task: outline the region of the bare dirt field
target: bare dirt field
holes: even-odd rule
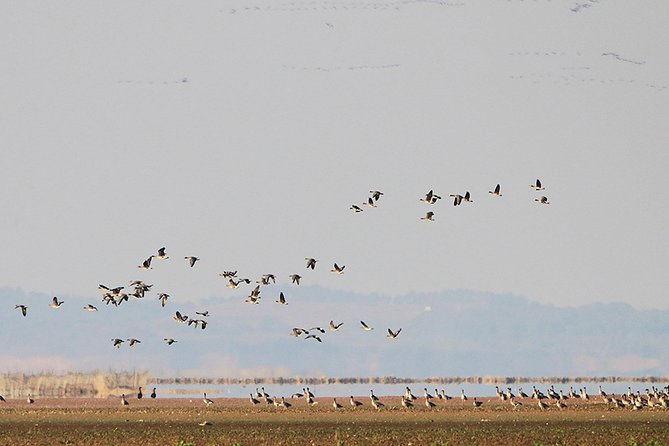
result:
[[[523,405],[515,410],[509,403],[493,399],[481,399],[483,406],[475,409],[471,402],[436,400],[436,407],[427,409],[421,397],[413,409],[402,408],[399,396],[381,397],[386,406],[378,411],[371,406],[369,397],[356,397],[364,405],[354,410],[346,397],[337,398],[344,408],[334,410],[331,398],[316,399],[317,405],[309,407],[303,399],[288,400],[294,405],[287,409],[261,403],[253,407],[248,399],[213,399],[214,403],[206,407],[202,399],[128,399],[130,405],[123,407],[118,398],[100,399],[39,399],[32,405],[23,400],[12,400],[0,404],[0,445],[196,445],[464,445],[669,445],[669,412],[658,408],[635,410],[609,407],[597,397],[589,402],[569,400],[566,408],[561,410],[553,405],[548,410],[540,410],[535,400],[523,399]],[[206,421],[212,424],[200,426]]]

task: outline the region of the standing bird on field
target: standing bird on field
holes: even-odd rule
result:
[[[213,400],[212,400],[208,398],[207,397],[206,393],[203,393],[203,401],[206,406],[210,406],[211,405],[214,403]]]
[[[141,386],[138,388],[137,399],[142,399],[143,397],[142,388]]]
[[[183,258],[187,260],[188,260],[189,264],[191,268],[195,265],[196,262],[200,260],[200,259],[194,256],[187,256]]]
[[[157,396],[156,392],[156,388],[154,387],[150,395],[150,398],[155,399]]]
[[[335,410],[343,408],[343,406],[336,401],[336,398],[333,398],[333,407]]]
[[[121,404],[124,406],[128,406],[129,404],[125,396],[125,394],[122,394],[121,397]]]
[[[361,402],[354,399],[353,396],[350,396],[350,405],[354,408],[355,408],[359,407],[363,405]]]

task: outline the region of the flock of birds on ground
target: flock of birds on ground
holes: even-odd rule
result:
[[[586,387],[574,390],[572,386],[566,394],[561,390],[556,391],[552,384],[545,393],[533,385],[531,395],[526,394],[520,387],[515,395],[509,386],[505,391],[495,386],[496,397],[503,403],[508,402],[515,410],[525,406],[538,408],[543,411],[553,407],[561,410],[566,409],[571,405],[570,400],[575,404],[586,402],[596,402],[595,397],[588,394]],[[626,408],[631,410],[654,409],[669,409],[669,385],[661,389],[653,386],[642,394],[640,391],[633,392],[630,386],[625,394],[616,395],[605,393],[600,384],[598,392],[599,400],[609,408]],[[470,404],[475,409],[482,407],[485,402],[475,397],[470,399],[462,389],[458,397],[449,396],[444,390],[434,389],[434,393],[430,393],[428,389],[424,387],[422,397],[416,397],[407,385],[403,394],[399,396],[399,405],[406,409],[411,409],[420,404],[429,410],[440,406],[444,407],[447,401],[459,399],[463,405]],[[285,397],[270,396],[263,387],[249,394],[249,401],[252,406],[262,405],[288,409],[303,399],[306,407],[316,406],[320,402],[308,387],[292,394],[288,402]],[[378,411],[391,404],[389,400],[397,401],[397,397],[388,396],[384,397],[385,403],[371,389],[369,397],[369,405]],[[357,409],[366,405],[352,395],[348,398],[351,409]],[[204,392],[202,400],[206,407],[216,404]],[[343,405],[333,398],[331,405],[334,410],[344,409]],[[120,396],[122,406],[127,407],[130,403],[126,394]],[[141,400],[144,396],[143,387],[139,386],[136,399]],[[28,404],[35,404],[35,399],[29,394],[26,400]],[[157,398],[156,387],[149,395],[152,400]],[[6,402],[5,398],[0,395],[0,402]]]
[[[153,286],[140,280],[133,280],[129,282],[132,292],[124,292],[125,286],[110,287],[100,283],[98,287],[103,293],[102,302],[107,305],[119,306],[131,299],[143,299]],[[196,317],[190,317],[177,310],[172,319],[178,323],[205,330],[208,325],[209,311],[195,312]],[[256,285],[246,297],[245,303],[260,304],[262,287],[276,284],[277,278],[274,274],[268,272],[255,281]],[[326,329],[319,326],[309,328],[294,327],[289,335],[299,338],[304,334],[304,338],[323,343],[321,335],[326,333]],[[218,275],[228,280],[227,287],[235,290],[242,285],[251,285],[252,279],[238,276],[238,271],[224,271]],[[163,261],[169,259],[164,246],[143,261],[137,267],[144,270],[153,270],[154,260]],[[457,193],[448,195],[453,199],[453,206],[460,206],[465,203],[473,203],[471,192],[467,191],[463,194]],[[361,205],[375,209],[384,193],[378,190],[370,190],[368,199]],[[120,348],[125,342],[130,347],[135,347],[143,341],[135,338],[111,338],[113,347]],[[418,200],[433,207],[442,197],[431,190]],[[387,328],[387,338],[394,340],[401,334],[402,328],[397,329]],[[339,275],[344,274],[346,266],[335,262],[330,272]],[[307,271],[316,269],[318,259],[309,257],[305,259]],[[165,307],[170,297],[168,293],[158,292],[157,297],[162,307]],[[337,332],[344,323],[330,320],[328,328],[330,332]],[[184,259],[190,268],[195,267],[200,258],[193,256],[185,256]],[[290,283],[299,286],[303,275],[296,273],[289,275]],[[495,197],[502,197],[501,187],[499,183],[488,193]],[[28,306],[18,303],[15,307],[25,318],[28,314]],[[55,309],[59,308],[65,303],[54,296],[49,306]],[[435,213],[429,210],[420,220],[434,222]],[[529,186],[536,191],[545,191],[540,179]],[[374,330],[372,326],[360,319],[360,329],[368,332]],[[542,195],[534,200],[542,205],[549,205],[548,197]],[[276,303],[283,305],[288,304],[284,293],[280,292]],[[90,312],[99,311],[96,306],[89,304],[82,308]],[[363,208],[355,204],[349,208],[355,213],[363,212]],[[167,345],[172,345],[178,341],[170,338],[162,338]]]

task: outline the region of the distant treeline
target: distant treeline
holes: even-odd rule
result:
[[[669,382],[669,377],[661,376],[631,377],[616,377],[612,376],[592,377],[511,377],[489,376],[408,378],[386,376],[382,377],[269,377],[241,378],[221,377],[217,378],[205,377],[149,378],[148,382],[157,385],[268,385],[316,385],[339,384],[400,384],[429,383],[446,385],[451,384],[476,384],[489,385],[530,383],[547,384],[580,383],[604,383],[627,382],[661,383]]]
[[[35,397],[94,397],[103,398],[113,395],[118,395],[134,390],[139,386],[145,386],[148,378],[148,372],[102,372],[80,373],[73,372],[64,374],[48,373],[29,374],[19,373],[0,374],[0,394],[6,398],[24,398],[29,394]]]

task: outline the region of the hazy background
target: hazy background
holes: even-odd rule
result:
[[[4,2],[0,19],[0,50],[4,60],[0,75],[0,183],[0,286],[4,286],[2,320],[12,320],[47,338],[58,332],[55,310],[46,307],[52,295],[67,296],[78,311],[85,302],[101,306],[98,283],[117,286],[139,278],[155,285],[139,314],[115,322],[115,337],[131,337],[145,318],[159,319],[179,330],[170,317],[179,305],[202,307],[219,303],[240,312],[247,290],[228,290],[218,272],[232,269],[251,279],[273,272],[285,286],[291,273],[302,273],[304,283],[329,293],[362,296],[347,303],[348,328],[369,310],[363,296],[415,300],[422,295],[509,297],[557,308],[599,303],[621,303],[620,311],[666,309],[669,202],[663,195],[668,188],[669,34],[666,27],[669,5],[660,1],[324,1],[292,1]],[[84,333],[102,353],[96,362],[78,362],[66,339],[51,350],[54,357],[64,353],[73,367],[145,367],[137,354],[120,363],[110,359],[110,335],[96,322]],[[446,198],[430,208],[417,200],[431,189],[443,196],[470,190],[475,202],[455,208]],[[13,305],[39,295],[45,321],[23,319]],[[276,334],[245,316],[259,353],[270,349],[267,339]],[[377,336],[390,324],[411,324],[412,317],[394,318],[387,305],[379,304]],[[356,215],[347,208],[365,201],[371,188],[385,192],[377,207]],[[171,258],[146,272],[135,267],[163,245]],[[229,355],[241,370],[261,365],[242,358],[242,345],[233,343]],[[174,307],[159,313],[156,291],[170,293]],[[455,348],[471,353],[490,339],[485,337],[467,347],[464,335]],[[279,328],[283,337],[301,321],[294,312]],[[402,333],[419,348],[423,324]],[[14,359],[28,358],[20,338],[2,341],[18,347]],[[312,316],[324,325],[333,317],[320,306]],[[226,324],[224,306],[206,329]],[[481,309],[481,324],[505,324]],[[305,271],[304,257],[320,259],[316,271]],[[266,366],[296,371],[299,367],[277,360]],[[343,276],[330,274],[333,261],[347,266]],[[539,194],[528,187],[538,177],[547,188]],[[188,254],[202,259],[192,270],[182,258]],[[487,193],[501,182],[503,197],[496,199]],[[436,212],[434,223],[419,221],[428,209]],[[503,358],[475,373],[494,373]],[[274,305],[275,290],[255,311]],[[532,201],[543,193],[550,198],[549,207]],[[650,354],[654,371],[665,363]],[[317,360],[299,370],[319,371]],[[160,366],[175,370],[176,357]],[[579,329],[598,329],[584,320]],[[528,370],[519,363],[513,373]]]

